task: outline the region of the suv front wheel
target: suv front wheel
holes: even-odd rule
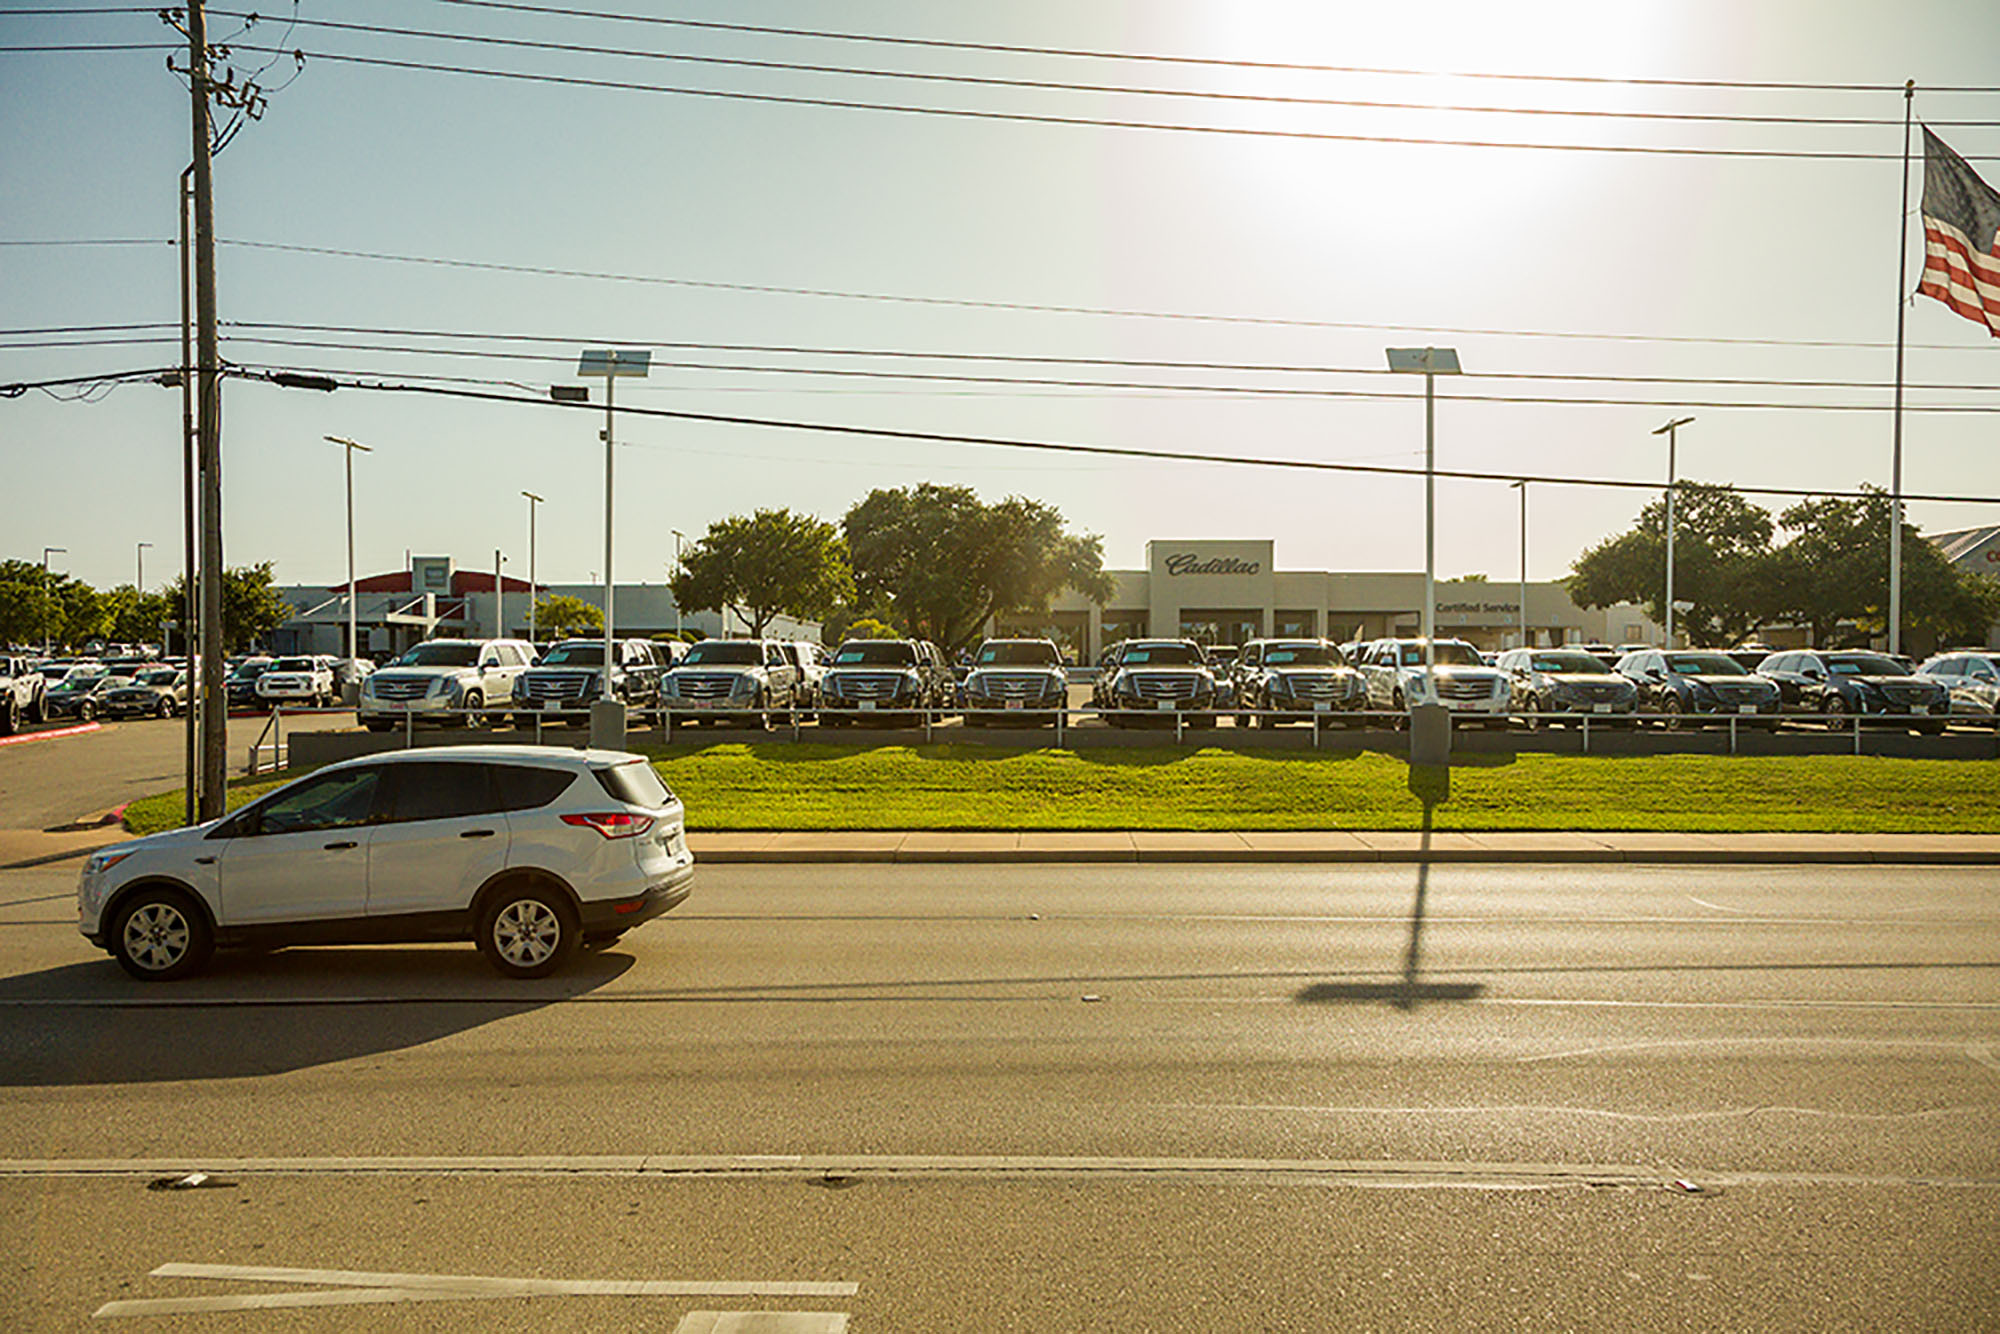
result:
[[[109,942],[113,955],[128,974],[142,981],[169,981],[197,972],[205,965],[213,949],[213,937],[204,914],[183,893],[166,886],[139,889],[120,905],[111,924]]]
[[[579,945],[580,930],[574,910],[561,891],[524,883],[504,888],[491,896],[479,921],[476,944],[496,970],[509,977],[527,979],[548,976],[568,961]]]

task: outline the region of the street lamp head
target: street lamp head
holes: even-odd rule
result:
[[[1452,348],[1385,348],[1390,371],[1398,373],[1451,374],[1461,373],[1457,351]]]
[[[1695,419],[1692,415],[1674,419],[1650,432],[1655,435],[1666,434],[1671,432],[1680,426],[1691,423]]]
[[[371,447],[348,438],[330,435],[322,437],[328,442],[339,444],[349,449],[358,449],[364,452],[373,452]]]
[[[545,498],[535,493],[524,490],[519,493],[524,497],[535,503],[545,503]]]

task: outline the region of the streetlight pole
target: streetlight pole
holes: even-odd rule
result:
[[[1520,493],[1520,548],[1519,603],[1521,642],[1521,648],[1530,648],[1527,603],[1527,560],[1528,480],[1522,479],[1509,485]]]
[[[536,630],[536,599],[537,595],[536,574],[536,505],[544,502],[544,498],[532,492],[524,490],[519,493],[529,501],[529,631],[529,640],[531,644],[538,642]]]
[[[1669,442],[1665,520],[1666,535],[1665,556],[1665,611],[1664,615],[1665,647],[1670,650],[1674,647],[1674,605],[1676,468],[1677,428],[1695,420],[1691,416],[1671,420],[1653,431],[1654,435],[1666,434]]]
[[[613,695],[612,676],[614,663],[613,542],[614,495],[614,382],[621,376],[647,376],[651,352],[643,349],[586,349],[582,354],[577,372],[580,377],[602,376],[606,380],[605,425],[602,434],[605,445],[605,503],[603,593],[604,635],[600,695],[592,707],[591,742],[593,746],[623,746],[625,733],[625,708]]]
[[[44,547],[42,561],[43,578],[42,585],[44,596],[53,600],[49,592],[49,556],[56,553],[67,554],[67,549],[59,547]],[[44,626],[44,636],[43,657],[48,657],[51,653],[51,628],[48,615],[45,611],[43,622]]]
[[[676,579],[683,573],[682,552],[686,535],[679,530],[669,530],[675,539],[675,564],[674,571]],[[677,641],[683,637],[682,613],[677,590],[673,594],[676,615],[675,632]]]
[[[495,615],[496,627],[495,638],[506,638],[504,619],[504,596],[502,568],[505,558],[501,550],[496,547],[494,555],[495,589],[496,600]]]
[[[142,596],[144,591],[143,564],[144,559],[143,554],[144,550],[154,545],[152,542],[136,542],[136,554],[135,591]]]
[[[1411,759],[1412,765],[1441,765],[1449,763],[1450,741],[1450,713],[1438,702],[1435,679],[1435,468],[1434,383],[1436,374],[1460,374],[1460,364],[1455,348],[1385,349],[1391,373],[1423,373],[1425,386],[1425,569],[1422,632],[1425,647],[1424,660],[1423,701],[1410,711]]]
[[[354,552],[354,512],[352,464],[354,451],[372,452],[372,448],[347,438],[327,435],[324,440],[344,446],[345,455],[346,501],[347,621],[347,656],[351,661],[359,657],[357,639],[357,619]]]

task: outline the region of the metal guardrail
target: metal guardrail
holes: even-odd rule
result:
[[[926,741],[935,740],[939,726],[953,718],[1019,726],[1025,713],[1037,730],[1052,726],[1055,746],[1064,749],[1073,730],[1164,727],[1170,718],[1175,745],[1185,745],[1190,734],[1210,738],[1228,721],[1233,732],[1248,718],[1261,733],[1283,726],[1309,727],[1313,749],[1323,748],[1329,735],[1360,730],[1399,731],[1408,726],[1408,712],[1379,710],[1167,709],[1116,709],[1062,706],[1013,709],[927,708],[839,711],[846,722],[867,724],[881,718],[913,720],[906,727],[921,726]],[[1738,754],[1745,729],[1767,734],[1841,734],[1851,737],[1853,754],[1862,754],[1865,730],[1940,731],[1948,725],[1994,731],[1996,722],[1967,715],[1904,714],[1776,715],[1645,713],[1610,715],[1579,712],[1481,714],[1453,711],[1454,731],[1476,722],[1490,729],[1533,735],[1556,726],[1575,733],[1581,753],[1592,753],[1593,741],[1609,732],[1680,734],[1727,731],[1729,754]],[[505,722],[527,739],[523,720],[533,714],[533,744],[542,745],[557,727],[570,736],[588,729],[587,715],[566,712],[552,720],[539,711],[479,708],[403,711],[400,732],[405,748],[414,746],[418,722],[430,730],[492,730]],[[352,706],[278,708],[274,707],[247,755],[246,774],[280,771],[287,761],[284,719],[357,713]],[[782,730],[798,741],[809,724],[822,739],[833,733],[817,705],[789,709],[730,709],[729,718],[754,717],[758,731]],[[700,716],[696,710],[647,707],[632,710],[636,730],[659,730],[666,741],[673,740],[674,717]]]

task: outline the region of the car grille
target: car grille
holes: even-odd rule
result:
[[[580,699],[585,695],[591,675],[570,673],[556,674],[526,673],[519,680],[516,691],[522,698],[531,700]]]
[[[977,693],[987,698],[1000,699],[1038,699],[1047,693],[1053,693],[1055,684],[1047,678],[1037,675],[1011,674],[988,674],[981,677]]]
[[[397,678],[383,679],[378,677],[373,680],[373,693],[378,699],[395,700],[410,700],[422,697],[428,693],[431,683],[430,678]]]
[[[727,699],[732,693],[732,688],[739,679],[738,673],[702,674],[692,673],[671,677],[673,697],[685,699]]]
[[[1711,687],[1716,697],[1722,702],[1735,704],[1762,703],[1769,700],[1770,692],[1755,685],[1715,685]]]
[[[1883,690],[1886,698],[1894,703],[1900,704],[1919,705],[1933,702],[1937,696],[1930,690],[1916,686],[1884,685]]]
[[[1207,684],[1201,677],[1193,674],[1134,674],[1127,679],[1129,692],[1139,697],[1150,699],[1185,699],[1208,693]]]
[[[1568,684],[1560,688],[1564,697],[1582,702],[1615,702],[1627,697],[1629,692],[1614,684]]]
[[[1316,674],[1300,673],[1286,673],[1284,678],[1294,696],[1305,699],[1342,699],[1357,692],[1358,683],[1352,679],[1329,673]]]
[[[894,699],[907,688],[906,678],[896,673],[837,672],[829,674],[822,683],[827,694],[843,700],[875,700]]]
[[[1436,680],[1436,690],[1439,698],[1465,701],[1490,699],[1494,693],[1492,683],[1489,679],[1474,677],[1456,677],[1438,676]]]

